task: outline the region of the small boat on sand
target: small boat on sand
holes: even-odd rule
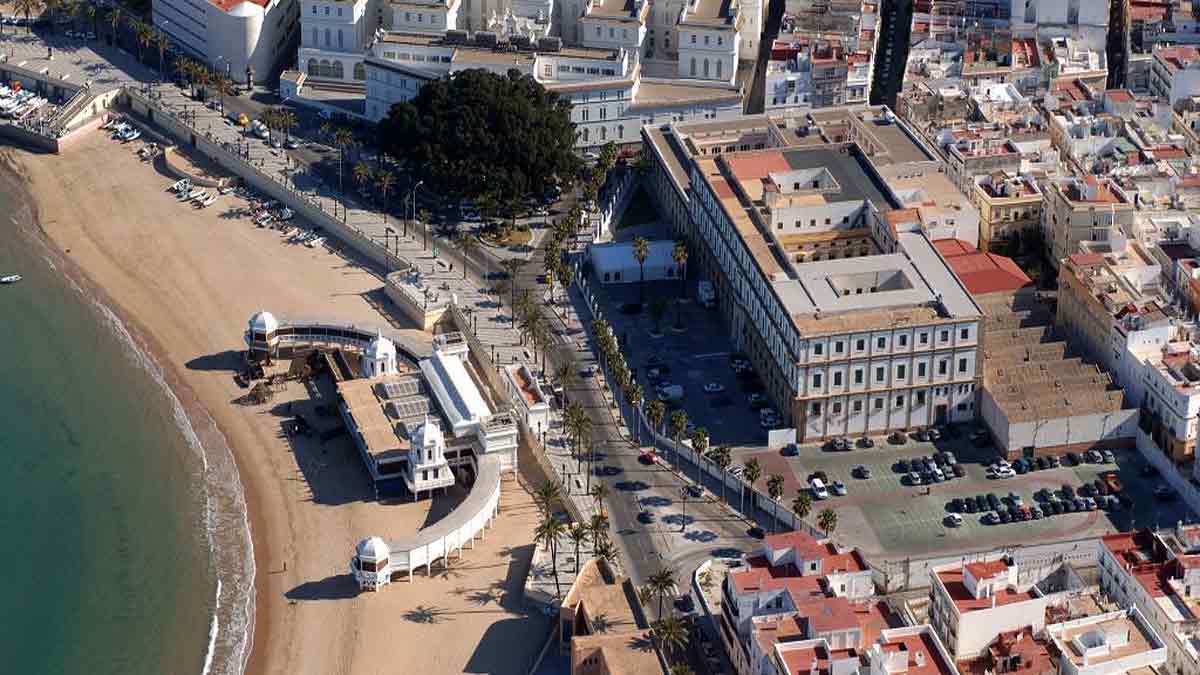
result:
[[[8,275],[0,276],[0,284],[11,284],[16,283],[22,280],[21,275],[17,274],[12,274]]]

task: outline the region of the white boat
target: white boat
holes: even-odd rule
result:
[[[0,284],[12,284],[21,281],[22,279],[21,275],[17,274],[9,274],[11,275],[0,276]]]
[[[212,194],[207,197],[199,203],[200,208],[206,207],[214,203],[217,198],[217,194]]]
[[[196,188],[185,194],[184,200],[191,200],[196,198],[205,193],[205,191],[201,188]]]
[[[305,245],[310,248],[315,248],[320,245],[324,243],[325,239],[324,237],[316,237],[306,241]]]
[[[178,193],[186,187],[186,188],[190,189],[191,185],[190,179],[181,179],[175,183],[171,185],[168,189],[172,192]]]

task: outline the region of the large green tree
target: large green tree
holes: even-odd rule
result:
[[[568,187],[579,173],[580,161],[574,151],[575,133],[568,101],[547,90],[530,76],[511,69],[505,76],[482,70],[464,70],[425,85],[411,101],[396,104],[379,126],[380,148],[389,155],[403,159],[429,186],[445,196],[477,200],[485,197],[511,207],[531,196],[540,196],[551,178],[557,178],[560,184]]]

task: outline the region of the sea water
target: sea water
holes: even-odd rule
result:
[[[220,541],[214,541],[214,524],[244,528],[244,514],[213,513],[213,496],[205,485],[209,464],[175,398],[157,375],[154,361],[136,348],[114,313],[68,277],[47,246],[21,222],[30,212],[21,200],[0,191],[0,274],[20,273],[24,281],[0,287],[0,580],[0,671],[9,673],[158,675],[240,671],[252,597],[233,598],[228,582],[221,591]],[[250,572],[232,580],[245,593],[253,579],[252,563]],[[235,608],[239,617],[220,625],[222,601],[226,618]],[[226,554],[244,561],[248,551],[226,550]],[[224,507],[239,507],[237,498]]]

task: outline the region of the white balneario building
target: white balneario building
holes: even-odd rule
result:
[[[257,82],[267,79],[281,60],[290,60],[296,30],[299,25],[299,0],[154,0],[152,7],[152,23],[167,35],[183,52],[240,82],[249,78]]]

